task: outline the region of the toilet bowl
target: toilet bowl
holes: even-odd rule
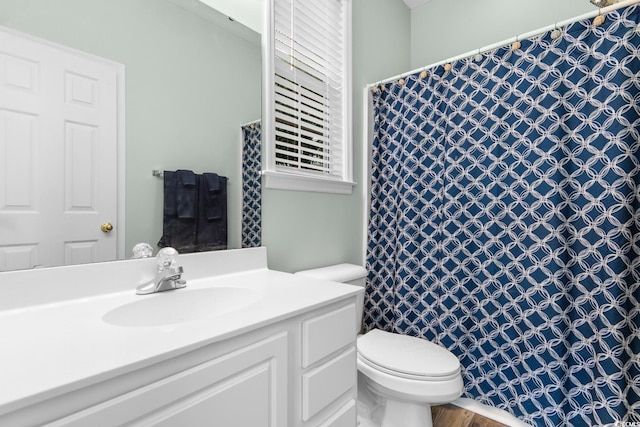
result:
[[[373,330],[358,338],[358,346],[357,363],[359,374],[362,378],[360,383],[366,387],[371,395],[376,396],[378,401],[383,408],[376,417],[382,427],[428,427],[432,425],[431,412],[431,405],[448,403],[460,397],[463,386],[459,361],[452,353],[442,347],[428,341],[413,337],[391,333],[379,330]]]
[[[419,338],[375,329],[357,337],[358,401],[358,414],[360,427],[432,427],[431,405],[449,403],[461,396],[463,385],[459,360],[450,352],[437,344]],[[307,270],[296,273],[303,276],[364,286],[366,278],[366,270],[362,267],[349,264],[341,264],[312,270]],[[363,308],[363,298],[358,301],[360,313]]]

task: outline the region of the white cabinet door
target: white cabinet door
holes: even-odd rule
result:
[[[0,271],[29,268],[37,265],[58,266],[116,259],[118,230],[108,233],[101,231],[101,224],[110,223],[117,228],[118,198],[117,190],[118,122],[118,87],[122,66],[14,32],[0,27]]]
[[[252,344],[233,351],[210,361],[105,402],[52,423],[47,426],[108,427],[120,425],[135,426],[195,427],[202,426],[229,427],[281,427],[287,425],[287,332],[282,332]]]

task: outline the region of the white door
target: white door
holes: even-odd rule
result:
[[[66,265],[117,259],[118,232],[103,232],[100,225],[109,223],[117,229],[118,197],[117,191],[118,125],[118,78],[123,66],[8,30],[0,28],[0,271],[46,266]]]

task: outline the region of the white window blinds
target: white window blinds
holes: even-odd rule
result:
[[[274,6],[273,109],[273,152],[271,156],[276,171],[318,176],[335,179],[345,179],[345,93],[347,89],[346,66],[346,35],[345,0],[274,0]]]

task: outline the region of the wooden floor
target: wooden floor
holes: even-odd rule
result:
[[[446,405],[432,406],[433,427],[507,427],[507,426],[467,410],[453,405],[450,404]]]

